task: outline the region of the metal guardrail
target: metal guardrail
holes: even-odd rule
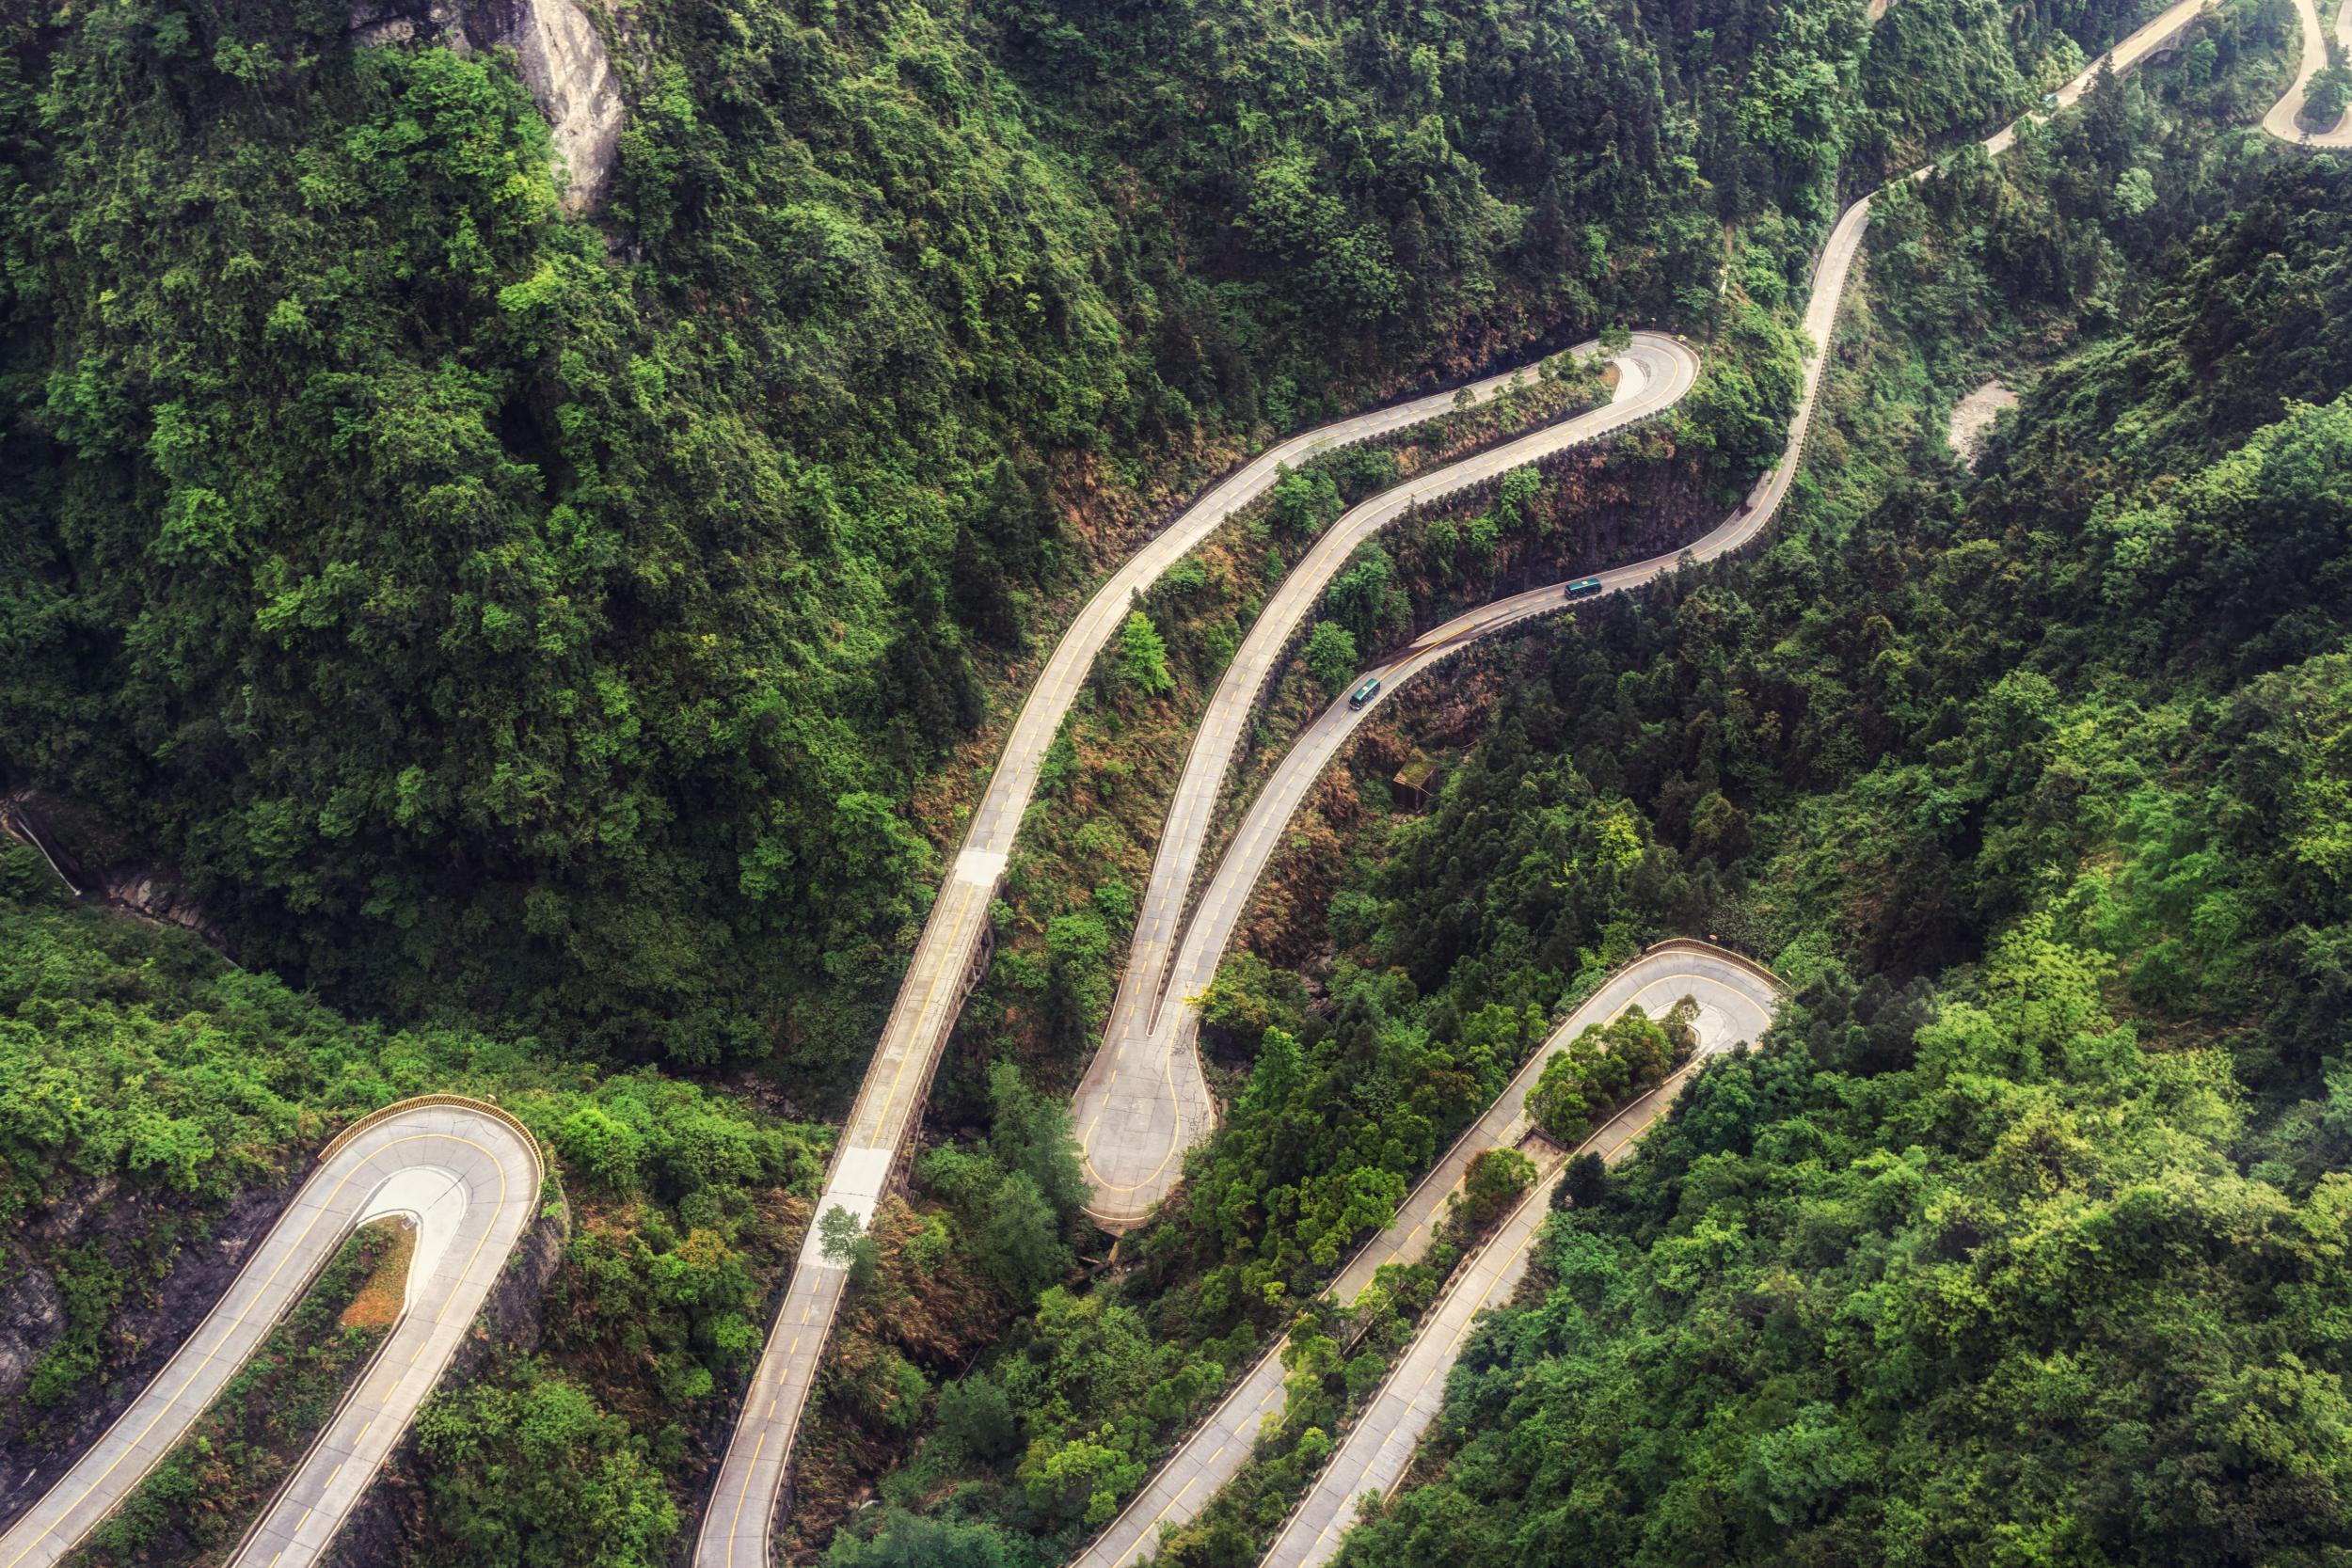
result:
[[[436,1106],[445,1106],[473,1110],[501,1122],[519,1137],[532,1155],[536,1180],[543,1184],[547,1175],[545,1155],[537,1135],[513,1114],[492,1102],[463,1095],[437,1093],[405,1098],[362,1115],[335,1134],[321,1149],[315,1164],[323,1164],[364,1131],[392,1117],[413,1110]]]

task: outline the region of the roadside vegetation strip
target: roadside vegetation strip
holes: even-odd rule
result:
[[[1534,1244],[1575,1160],[1590,1153],[1611,1166],[1624,1160],[1645,1134],[1665,1116],[1683,1087],[1724,1045],[1704,1046],[1655,1085],[1643,1089],[1536,1180],[1456,1272],[1322,1470],[1287,1513],[1263,1560],[1270,1568],[1313,1568],[1332,1558],[1364,1492],[1391,1496],[1405,1476],[1420,1436],[1442,1403],[1443,1381],[1481,1313],[1508,1300],[1527,1273]]]
[[[415,1257],[390,1334],[253,1528],[234,1561],[291,1568],[318,1560],[453,1355],[517,1241],[539,1210],[544,1169],[536,1140],[504,1111],[457,1096],[433,1096],[372,1112],[337,1136],[223,1295],[160,1371],[79,1460],[0,1537],[0,1568],[51,1568],[118,1510],[201,1418],[358,1227],[374,1218],[405,1214],[418,1226]]]

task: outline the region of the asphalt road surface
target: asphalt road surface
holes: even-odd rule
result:
[[[1661,1115],[1699,1059],[1762,1034],[1779,1002],[1780,985],[1757,965],[1702,942],[1678,940],[1659,944],[1612,975],[1559,1025],[1484,1115],[1471,1124],[1414,1188],[1390,1226],[1365,1245],[1336,1277],[1327,1293],[1351,1302],[1385,1265],[1420,1259],[1471,1160],[1484,1149],[1515,1146],[1533,1127],[1524,1104],[1546,1061],[1566,1039],[1635,1006],[1656,1017],[1688,995],[1699,1002],[1700,1051],[1691,1066],[1629,1105],[1584,1145],[1613,1162]],[[1107,1528],[1075,1560],[1076,1568],[1124,1568],[1155,1549],[1163,1530],[1190,1521],[1248,1458],[1260,1427],[1284,1404],[1282,1343],[1275,1344]],[[1508,1219],[1497,1236],[1468,1261],[1358,1429],[1378,1419],[1401,1433],[1406,1423],[1388,1420],[1390,1392],[1406,1388],[1426,1404],[1442,1391],[1442,1374],[1408,1371],[1424,1347],[1459,1338],[1448,1324],[1502,1298],[1524,1271],[1525,1243],[1542,1218],[1550,1185],[1544,1181]],[[1324,1476],[1343,1475],[1343,1447]],[[1408,1453],[1419,1426],[1403,1441]]]
[[[1330,581],[1358,547],[1413,509],[1671,409],[1694,385],[1701,366],[1695,353],[1676,338],[1643,331],[1613,360],[1620,376],[1610,404],[1422,475],[1355,506],[1328,528],[1283,579],[1252,624],[1202,716],[1158,843],[1152,872],[1104,1037],[1076,1092],[1073,1114],[1094,1194],[1088,1212],[1106,1227],[1120,1228],[1139,1221],[1181,1177],[1183,1151],[1204,1137],[1214,1123],[1213,1106],[1194,1052],[1173,1043],[1164,996],[1184,923],[1186,897],[1228,773],[1267,681]],[[1208,982],[1178,967],[1178,982]]]
[[[403,1314],[322,1433],[244,1542],[234,1560],[242,1568],[297,1568],[318,1561],[453,1355],[516,1242],[538,1209],[543,1173],[536,1140],[494,1108],[449,1100],[406,1102],[363,1118],[335,1141],[231,1285],[157,1376],[82,1457],[0,1539],[0,1568],[45,1568],[60,1560],[124,1500],[201,1415],[358,1224],[404,1214],[419,1227]]]

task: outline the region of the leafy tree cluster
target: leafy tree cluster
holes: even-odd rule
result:
[[[1437,1430],[1451,1457],[1442,1475],[1349,1539],[1342,1561],[1390,1564],[1518,1562],[1534,1549],[1650,1561],[1839,1562],[1900,1557],[2087,1563],[2218,1563],[2328,1561],[2345,1547],[2345,1349],[2324,1306],[2338,1291],[2351,1193],[2340,1171],[2309,1184],[2246,1170],[2247,1111],[2226,1051],[2166,1048],[2107,1010],[2112,961],[2060,938],[2046,913],[2019,922],[1969,976],[1906,993],[1825,976],[1789,1008],[1768,1053],[1711,1067],[1601,1205],[1555,1221],[1543,1244],[1540,1296],[1472,1336]]]
[[[1630,1008],[1611,1022],[1593,1025],[1549,1055],[1528,1100],[1528,1110],[1537,1125],[1566,1148],[1584,1143],[1616,1107],[1663,1080],[1689,1054],[1694,1040],[1688,1019],[1697,1010],[1688,998],[1662,1021],[1651,1021],[1638,1008]]]
[[[922,896],[930,852],[903,808],[929,769],[984,717],[980,668],[1019,648],[1042,599],[1086,567],[1050,495],[1101,451],[1247,439],[1443,355],[1457,331],[1474,358],[1548,328],[1554,309],[1497,311],[1486,255],[1519,226],[1437,110],[1386,103],[1393,67],[1326,40],[1314,80],[1372,135],[1227,75],[1273,14],[1162,67],[1286,111],[1230,173],[1163,183],[1116,115],[1047,149],[1030,125],[1057,119],[992,64],[1021,46],[952,4],[638,8],[618,62],[631,103],[610,207],[592,224],[560,214],[541,121],[506,63],[430,47],[355,44],[341,13],[283,0],[227,12],[199,0],[142,0],[50,27],[12,19],[0,119],[13,177],[6,189],[8,683],[0,742],[13,767],[91,805],[174,863],[255,960],[394,1011],[496,1014],[597,1050],[701,1064],[786,1050],[819,1072],[860,1056]],[[1655,100],[1634,44],[1597,12],[1577,25],[1604,61],[1576,91]],[[1614,217],[1598,190],[1554,204],[1555,230]],[[1381,353],[1335,350],[1326,328],[1345,314]],[[1620,159],[1605,135],[1577,154],[1609,186]],[[1561,158],[1540,137],[1517,154],[1517,183]],[[1518,52],[1575,62],[1581,44],[1549,33]],[[1232,101],[1203,119],[1203,142],[1257,112]],[[1089,36],[1146,44],[1146,30],[1105,14]],[[1689,173],[1649,166],[1633,184],[1680,187]],[[1422,324],[1429,339],[1400,354],[1394,321]],[[1281,261],[1268,287],[1237,282],[1263,259]],[[1136,182],[1164,193],[1127,218]]]
[[[1009,1294],[1025,1303],[1070,1271],[1074,1258],[1069,1242],[1072,1226],[1091,1189],[1082,1170],[1066,1101],[1031,1087],[1011,1063],[999,1063],[989,1072],[990,1130],[983,1147],[943,1145],[924,1157],[925,1184],[952,1204],[973,1254]]]

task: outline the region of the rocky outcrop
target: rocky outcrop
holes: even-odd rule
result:
[[[575,215],[596,205],[610,181],[627,108],[602,37],[578,0],[354,0],[348,20],[355,40],[360,43],[431,42],[467,52],[505,47],[515,51],[518,73],[547,119],[567,175],[563,207]]]
[[[246,1191],[221,1209],[105,1178],[80,1183],[31,1214],[17,1233],[0,1242],[0,1528],[40,1495],[44,1484],[103,1430],[159,1370],[218,1298],[282,1211],[296,1183],[291,1180]],[[62,1248],[87,1248],[137,1284],[107,1327],[101,1371],[56,1406],[35,1411],[21,1397],[34,1365],[66,1329],[61,1292],[50,1268]],[[168,1272],[157,1284],[141,1279],[148,1258],[178,1239]]]
[[[144,860],[111,862],[77,847],[75,825],[87,829],[91,819],[69,804],[62,810],[27,788],[0,791],[0,832],[36,848],[72,895],[108,904],[146,919],[180,927],[195,933],[233,963],[236,959],[225,933],[183,885],[170,874]]]
[[[4,1265],[9,1275],[0,1287],[0,1405],[13,1406],[23,1394],[38,1357],[57,1337],[63,1326],[62,1298],[52,1277],[19,1256],[8,1256]]]

